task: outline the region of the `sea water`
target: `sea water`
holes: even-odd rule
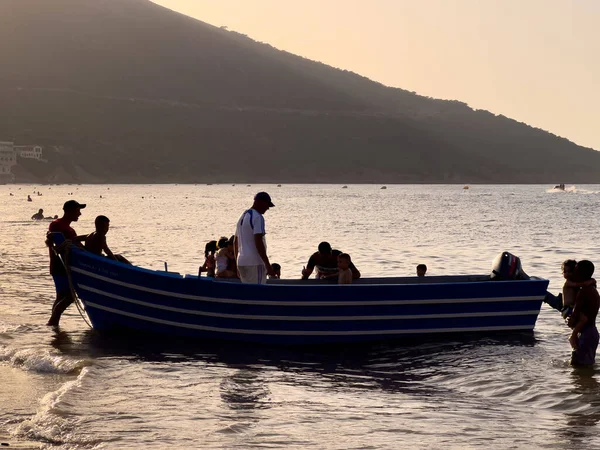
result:
[[[61,205],[71,198],[88,205],[73,226],[79,234],[92,232],[94,218],[102,213],[110,218],[109,247],[142,267],[174,271],[197,274],[206,241],[233,234],[237,219],[258,191],[269,191],[276,206],[265,214],[268,251],[271,261],[281,264],[283,278],[299,278],[302,267],[323,239],[349,254],[364,276],[412,276],[418,263],[426,263],[429,275],[488,274],[494,257],[504,249],[520,256],[526,273],[551,279],[550,290],[558,293],[562,284],[560,265],[566,258],[589,259],[600,265],[597,220],[600,186],[576,186],[560,192],[551,186],[429,185],[348,185],[226,185],[8,185],[0,186],[0,219],[3,241],[0,252],[0,441],[14,445],[54,448],[359,448],[382,449],[409,448],[600,448],[600,375],[595,369],[575,370],[569,366],[568,330],[556,312],[543,305],[534,333],[487,337],[421,338],[391,343],[303,349],[267,347],[158,338],[154,340],[103,336],[91,331],[72,306],[66,312],[57,331],[45,326],[54,297],[44,239],[49,222],[28,219],[42,207],[46,216],[61,215]]]

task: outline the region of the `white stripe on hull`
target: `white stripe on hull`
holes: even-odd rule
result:
[[[258,300],[245,300],[217,298],[177,293],[147,287],[124,282],[99,275],[76,267],[71,267],[72,271],[112,284],[131,289],[158,295],[186,300],[191,300],[218,303],[252,305],[281,306],[371,306],[386,305],[391,306],[396,305],[437,304],[460,303],[486,303],[520,301],[542,301],[541,296],[496,297],[484,298],[452,299],[403,300],[383,300],[361,301],[280,301]]]
[[[408,315],[360,316],[284,316],[262,315],[247,315],[207,312],[166,306],[133,299],[109,293],[90,287],[83,285],[77,285],[82,289],[100,295],[117,300],[152,308],[157,309],[193,315],[233,319],[258,320],[285,321],[364,321],[418,319],[463,318],[486,317],[539,315],[539,310],[488,312],[460,313],[434,314]],[[84,299],[83,300],[85,304],[92,304]]]
[[[340,331],[284,330],[263,330],[237,329],[188,324],[155,318],[122,311],[100,305],[90,302],[86,302],[86,306],[103,310],[108,312],[149,322],[182,328],[214,332],[234,334],[261,335],[298,336],[363,336],[413,334],[456,332],[495,331],[504,331],[533,330],[533,325],[529,326],[524,325],[506,326],[469,327],[453,328],[448,328],[388,330],[362,330]]]

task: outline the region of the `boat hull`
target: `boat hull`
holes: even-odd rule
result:
[[[288,345],[353,342],[394,339],[411,336],[453,333],[490,333],[533,330],[549,281],[541,279],[518,281],[492,282],[481,276],[360,280],[358,284],[346,285],[325,284],[316,282],[282,281],[266,285],[249,285],[148,270],[115,262],[74,248],[70,257],[71,274],[75,289],[84,306],[94,328],[100,330],[129,329],[169,335]]]

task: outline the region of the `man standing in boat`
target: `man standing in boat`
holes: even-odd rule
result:
[[[267,275],[274,276],[275,274],[267,256],[265,234],[265,223],[263,215],[268,209],[275,206],[272,202],[268,193],[264,192],[260,192],[255,195],[252,207],[244,212],[238,221],[234,241],[234,251],[240,278],[243,283],[262,284],[266,283]]]
[[[62,314],[70,304],[74,301],[69,284],[66,270],[63,266],[61,260],[57,258],[52,249],[50,249],[50,272],[54,281],[57,295],[52,309],[52,313],[47,325],[52,326],[58,326]],[[78,237],[75,231],[71,226],[71,222],[76,222],[81,214],[81,209],[85,208],[86,204],[81,204],[74,200],[70,200],[64,203],[63,208],[64,213],[62,218],[59,218],[51,222],[49,226],[49,233],[62,233],[65,239],[71,241],[76,245],[81,246],[81,241],[85,236]]]

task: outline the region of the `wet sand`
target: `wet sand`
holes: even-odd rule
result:
[[[26,449],[30,450],[35,449],[41,449],[42,445],[39,443],[24,441],[17,441],[11,436],[3,430],[0,430],[0,442],[2,445],[0,449]]]

